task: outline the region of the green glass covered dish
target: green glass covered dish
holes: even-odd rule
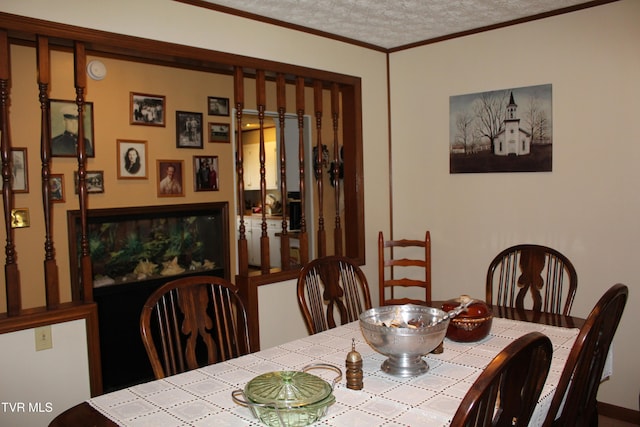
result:
[[[342,377],[342,371],[334,365],[322,364],[314,364],[306,367],[301,371],[278,371],[266,373],[258,376],[249,381],[243,390],[235,390],[232,394],[233,400],[237,403],[249,407],[257,418],[266,425],[276,427],[302,427],[313,423],[325,415],[329,406],[335,402],[333,391],[334,386]],[[323,368],[335,371],[339,375],[330,383],[317,376],[305,372],[315,368]]]

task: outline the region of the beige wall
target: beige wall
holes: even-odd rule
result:
[[[549,244],[568,254],[575,262],[581,278],[574,313],[585,316],[604,290],[619,280],[631,286],[631,300],[616,340],[614,378],[601,386],[601,401],[636,409],[639,380],[631,358],[639,351],[631,323],[638,306],[632,261],[639,228],[631,221],[638,216],[637,181],[639,127],[634,126],[634,108],[640,95],[638,83],[639,57],[633,42],[639,39],[637,24],[640,2],[628,0],[579,12],[391,54],[391,80],[393,137],[394,231],[396,235],[421,235],[426,227],[432,231],[434,263],[434,298],[447,298],[463,292],[482,297],[484,277],[490,257],[506,245],[524,240]],[[4,0],[2,11],[70,24],[218,50],[354,75],[362,78],[364,143],[367,276],[374,290],[377,282],[375,260],[377,230],[389,231],[386,72],[385,54],[204,10],[171,1],[114,1],[100,5],[84,1]],[[448,174],[448,100],[451,95],[547,83],[554,84],[554,164],[552,173],[455,175]],[[302,334],[296,307],[288,307],[290,315],[279,305],[260,306],[260,318],[282,318],[277,336],[270,335],[265,342],[285,341]],[[290,293],[291,285],[278,287]]]
[[[605,290],[618,281],[630,287],[630,299],[615,341],[614,377],[601,386],[599,400],[637,410],[640,381],[636,359],[638,347],[636,324],[640,301],[637,269],[640,205],[638,186],[640,179],[640,127],[636,126],[640,93],[640,56],[637,43],[640,38],[640,2],[630,0],[401,52],[391,55],[394,227],[395,236],[420,235],[427,228],[431,230],[433,262],[433,295],[436,300],[465,293],[483,298],[486,269],[494,254],[509,245],[526,242],[549,245],[568,255],[578,269],[579,285],[573,313],[584,318]],[[449,96],[549,83],[553,88],[553,171],[549,173],[449,174]]]

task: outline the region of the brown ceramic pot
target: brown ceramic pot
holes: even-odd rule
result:
[[[478,341],[486,337],[490,331],[493,317],[491,310],[484,301],[473,299],[473,302],[468,306],[468,310],[451,319],[447,330],[446,337],[454,341],[463,342],[471,342]],[[464,294],[463,296],[445,301],[442,306],[442,310],[447,312],[456,308],[464,301],[470,298]]]

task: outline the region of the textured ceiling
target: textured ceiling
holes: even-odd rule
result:
[[[557,11],[570,7],[591,3],[584,0],[205,0],[210,3],[234,9],[243,13],[256,15],[353,40],[384,49],[390,49],[503,23],[540,14]]]

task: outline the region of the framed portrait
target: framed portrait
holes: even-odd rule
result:
[[[166,101],[165,96],[145,94],[130,92],[130,124],[135,125],[156,126],[165,127],[166,123],[165,119]]]
[[[50,195],[50,200],[55,203],[61,203],[65,201],[64,188],[64,174],[52,174],[49,179]]]
[[[117,161],[118,179],[145,179],[148,177],[147,168],[147,141],[131,140],[117,140]]]
[[[208,97],[208,115],[217,116],[230,116],[229,102],[229,98],[213,97]]]
[[[157,160],[157,193],[158,197],[177,197],[184,196],[184,180],[183,178],[184,164],[183,160]]]
[[[51,150],[52,157],[77,157],[78,114],[78,109],[75,101],[57,100],[49,100],[50,114]],[[87,157],[95,157],[95,147],[93,119],[93,102],[85,102],[83,112],[83,123],[85,146],[85,150]]]
[[[226,123],[216,123],[208,122],[208,128],[209,142],[219,142],[226,143],[230,142],[230,125]]]
[[[86,171],[86,185],[88,194],[97,193],[104,193],[104,171]],[[78,172],[74,170],[74,180],[75,194],[78,194]]]
[[[202,113],[180,111],[176,111],[176,148],[203,148],[203,124],[203,118]]]
[[[11,148],[12,161],[12,188],[14,193],[29,193],[28,182],[28,171],[27,152],[27,148]]]
[[[195,191],[218,191],[219,187],[218,160],[218,156],[194,156],[193,160]]]

